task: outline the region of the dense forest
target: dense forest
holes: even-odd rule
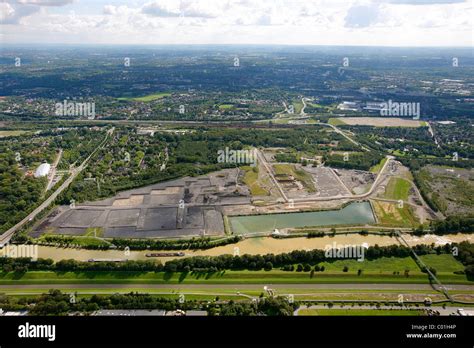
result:
[[[45,162],[52,164],[59,153],[59,149],[63,150],[58,169],[65,169],[83,159],[96,148],[103,136],[101,132],[91,131],[87,126],[75,129],[63,130],[44,130],[37,134],[31,134],[10,138],[0,139],[0,233],[15,225],[37,206],[51,191],[45,193],[47,182],[47,177],[34,178],[33,174],[38,166]]]

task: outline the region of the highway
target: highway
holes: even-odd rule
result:
[[[115,283],[103,284],[94,283],[86,284],[82,283],[78,284],[69,284],[65,283],[57,284],[24,284],[19,283],[12,285],[0,285],[0,292],[11,290],[31,290],[36,289],[47,290],[52,288],[57,289],[93,289],[97,290],[104,289],[115,289],[120,290],[121,288],[132,291],[135,289],[168,289],[176,291],[185,290],[196,290],[223,289],[239,291],[247,290],[248,291],[254,290],[255,291],[262,290],[264,285],[276,290],[302,290],[306,289],[311,290],[346,290],[351,293],[354,289],[361,290],[424,290],[432,292],[434,289],[430,284],[392,283],[383,284],[363,283],[326,283],[298,283],[276,284],[267,283],[255,284],[221,284],[217,283],[213,284],[180,284],[176,283],[160,284]],[[474,285],[454,284],[445,284],[448,290],[474,291]]]
[[[439,143],[438,140],[437,140],[432,127],[430,122],[428,121],[425,122],[427,123],[429,132],[438,148],[442,148],[441,147]]]
[[[307,106],[306,101],[304,97],[301,98],[301,99],[303,106],[301,109],[300,114],[301,116],[305,116],[307,114],[304,111],[306,107]]]
[[[51,171],[49,174],[48,182],[45,192],[50,190],[52,188],[52,184],[55,176],[56,175],[57,165],[58,165],[63,153],[63,151],[61,148],[57,156],[56,157],[55,161],[51,167]]]

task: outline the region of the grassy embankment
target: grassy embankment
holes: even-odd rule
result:
[[[182,273],[109,271],[56,272],[46,271],[30,271],[20,274],[12,272],[0,273],[0,284],[105,284],[109,283],[134,284],[254,284],[268,283],[270,284],[315,283],[398,283],[429,284],[428,276],[420,270],[411,257],[404,258],[382,258],[374,260],[359,262],[355,260],[338,260],[331,262],[323,262],[318,265],[326,267],[324,272],[299,272],[295,271],[291,272],[278,270],[266,271],[224,271],[212,273],[197,272]],[[471,284],[463,274],[454,274],[453,271],[460,271],[465,268],[451,255],[444,254],[442,255],[425,255],[421,257],[428,266],[436,269],[438,278],[444,283],[457,284]],[[347,272],[343,271],[344,267],[348,268]],[[409,271],[406,277],[405,270]],[[358,275],[359,268],[362,272]]]

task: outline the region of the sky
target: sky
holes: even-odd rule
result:
[[[41,43],[56,44],[272,44],[297,45],[383,46],[474,46],[473,0],[128,0],[0,0],[0,43],[19,44]]]

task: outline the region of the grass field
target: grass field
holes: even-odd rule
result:
[[[328,121],[329,124],[336,126],[346,125],[346,123],[345,123],[339,118],[330,118]]]
[[[223,273],[210,274],[169,274],[149,272],[66,272],[59,273],[51,272],[36,272],[32,271],[21,275],[0,273],[0,284],[123,284],[251,284],[278,284],[319,283],[324,284],[361,283],[396,284],[400,283],[415,284],[429,284],[426,274],[413,274],[406,278],[403,274],[394,275],[388,272],[382,272],[378,274],[366,272],[359,276],[352,272],[348,274],[338,273],[317,273],[311,278],[308,272],[268,272],[264,273],[245,271],[227,271]],[[438,278],[442,281],[451,284],[471,284],[464,275],[438,274]]]
[[[263,284],[267,283],[276,284],[321,283],[335,284],[340,283],[411,283],[415,284],[428,283],[428,277],[423,274],[413,275],[407,278],[402,275],[384,274],[365,274],[358,276],[351,272],[351,274],[317,273],[311,279],[309,273],[297,272],[272,272],[228,271],[211,275],[205,274],[190,274],[186,275],[177,273],[171,274],[148,272],[65,272],[58,273],[52,272],[39,272],[31,271],[21,275],[10,273],[0,273],[0,284],[76,284],[194,284]],[[455,282],[466,282],[465,277],[457,276]]]
[[[157,93],[144,96],[140,97],[126,97],[118,98],[118,100],[134,101],[147,102],[148,102],[160,99],[164,97],[171,96],[171,93],[165,92],[160,92],[162,93]]]
[[[265,271],[224,271],[212,273],[170,273],[110,271],[61,272],[41,271],[31,271],[20,274],[12,272],[0,273],[0,284],[46,284],[60,283],[71,284],[90,283],[104,284],[108,283],[163,284],[176,284],[183,283],[198,284],[224,284],[228,283],[243,284],[276,283],[274,284],[320,283],[428,283],[428,276],[421,272],[411,258],[382,258],[370,261],[366,260],[359,262],[355,260],[339,260],[321,263],[327,269],[323,272],[315,272],[311,278],[310,272],[287,272],[279,270]],[[462,265],[449,254],[421,256],[427,265],[436,269],[439,279],[448,283],[461,283],[470,284],[465,275],[452,273],[463,269]],[[404,275],[405,269],[409,269],[409,277]],[[349,268],[347,272],[343,272],[344,265]],[[357,276],[359,268],[363,273]]]
[[[386,157],[382,159],[380,163],[370,168],[370,172],[374,173],[378,173],[383,167],[384,166],[386,161],[387,161],[387,159]]]
[[[320,264],[325,266],[326,271],[333,273],[340,271],[346,266],[349,268],[349,273],[356,271],[359,269],[372,273],[400,272],[403,273],[406,269],[411,272],[420,273],[419,267],[411,257],[401,258],[390,257],[392,258],[383,257],[373,260],[365,260],[361,262],[353,259],[349,260],[339,260],[332,262],[324,262]],[[452,255],[448,254],[434,255],[423,255],[419,257],[428,265],[435,268],[440,273],[451,273],[455,271],[461,271],[465,268],[461,263],[456,260]]]
[[[301,309],[298,313],[299,316],[419,316],[426,315],[420,310],[404,310],[396,309],[392,310],[388,309],[381,310],[361,309]]]
[[[292,103],[292,104],[294,107],[294,112],[295,114],[299,114],[300,113],[302,108],[303,108],[303,103],[298,99],[299,100],[294,100]]]
[[[274,171],[276,175],[293,175],[293,165],[289,164],[274,164],[273,167]]]
[[[384,198],[390,199],[408,201],[409,191],[411,187],[411,183],[409,181],[399,178],[391,177],[385,191]]]
[[[372,201],[375,212],[378,220],[378,224],[383,226],[408,227],[418,227],[420,223],[418,219],[415,216],[410,205],[404,204],[402,208],[398,207],[397,203],[384,202],[376,201]]]
[[[104,229],[100,227],[91,227],[86,229],[86,232],[85,236],[92,237],[102,237],[104,232]]]
[[[230,109],[231,109],[235,106],[232,104],[221,104],[220,106],[219,104],[219,109],[223,110]]]
[[[11,131],[1,131],[0,129],[0,138],[4,137],[13,136],[17,136],[28,133],[29,132],[21,130]]]
[[[317,192],[316,191],[316,189],[312,180],[311,175],[306,172],[302,169],[295,169],[294,171],[296,179],[298,179],[303,185],[309,193]]]
[[[283,175],[292,176],[299,181],[300,181],[307,191],[311,193],[316,191],[316,189],[310,175],[302,169],[296,169],[295,165],[287,164],[273,164],[273,168],[276,175]]]
[[[249,188],[252,196],[258,196],[269,195],[268,191],[261,187],[258,181],[258,167],[254,167],[246,166],[241,168],[241,169],[245,171],[244,179],[243,180],[244,182]]]
[[[465,267],[459,262],[451,255],[447,254],[439,255],[432,255],[424,255],[420,256],[423,262],[429,267],[433,267],[439,272],[450,273],[448,272],[462,271]]]
[[[75,245],[83,247],[90,246],[109,246],[111,243],[107,242],[100,238],[103,232],[103,228],[88,228],[83,236],[67,236],[59,235],[52,233],[44,234],[37,240],[46,240],[46,237],[54,235],[55,238],[62,239],[70,245]],[[96,231],[96,237],[94,237],[94,231]]]
[[[324,108],[326,107],[318,103],[314,103],[316,102],[306,100],[306,105],[307,103],[308,107],[317,108]]]

